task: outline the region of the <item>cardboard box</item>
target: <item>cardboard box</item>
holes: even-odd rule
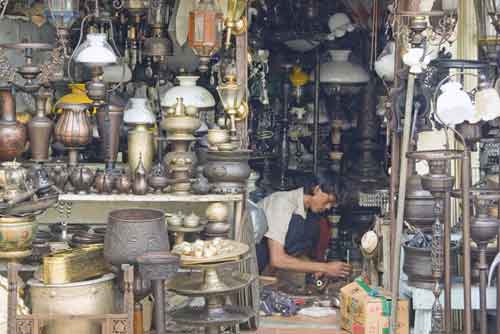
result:
[[[353,282],[341,288],[341,327],[345,330],[353,334],[388,334],[390,325],[391,302],[390,293],[382,289],[376,289],[369,286],[361,279],[358,279]],[[401,298],[398,302],[398,325],[397,334],[409,334],[409,301]]]

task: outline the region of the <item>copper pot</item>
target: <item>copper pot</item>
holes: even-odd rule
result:
[[[123,173],[123,174],[119,176],[117,181],[116,184],[116,188],[120,194],[128,194],[130,191],[132,187],[132,181],[129,175],[125,173]]]
[[[108,194],[112,193],[113,189],[114,189],[115,181],[114,176],[108,173],[101,171],[99,171],[96,176],[95,178],[94,185],[97,193],[104,193]]]
[[[0,99],[2,114],[0,120],[0,161],[7,161],[19,157],[24,152],[27,139],[27,132],[25,126],[16,121],[15,100],[11,93],[10,89],[0,89]]]
[[[62,190],[64,190],[64,188],[69,178],[69,174],[66,167],[62,165],[55,165],[51,170],[49,176],[52,181],[55,185],[57,187]]]
[[[45,92],[41,92],[36,100],[36,115],[28,124],[28,132],[30,141],[31,155],[32,160],[39,161],[45,161],[49,159],[49,151],[50,139],[52,134],[53,124],[52,120],[45,116],[45,105],[48,97],[51,97]]]
[[[85,167],[77,167],[72,170],[70,178],[71,184],[73,185],[75,192],[85,194],[89,191],[94,181],[94,174],[89,168]]]

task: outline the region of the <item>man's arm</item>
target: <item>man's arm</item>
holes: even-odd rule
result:
[[[283,245],[277,241],[268,238],[269,253],[270,255],[270,265],[275,268],[284,269],[301,272],[316,273],[324,273],[330,276],[337,277],[347,277],[351,271],[351,266],[345,263],[339,262],[333,262],[327,263],[302,260],[289,255],[285,251]]]

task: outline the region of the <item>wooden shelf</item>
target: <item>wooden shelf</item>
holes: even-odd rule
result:
[[[200,195],[189,194],[185,195],[165,194],[130,195],[126,194],[63,194],[59,196],[59,201],[84,202],[234,202],[243,201],[243,194],[234,194],[220,195],[216,194]]]

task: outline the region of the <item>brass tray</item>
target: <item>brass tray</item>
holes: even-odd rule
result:
[[[210,257],[197,257],[184,255],[180,255],[181,266],[187,265],[206,264],[223,262],[234,261],[239,260],[240,256],[241,256],[249,252],[249,246],[245,244],[232,240],[224,240],[229,243],[229,245],[233,247],[233,249],[231,252],[223,254]]]
[[[43,258],[43,274],[42,281],[46,284],[61,284],[77,282],[99,276],[109,272],[109,268],[104,259],[103,252],[104,245],[92,245],[75,249],[65,250],[57,252]]]

